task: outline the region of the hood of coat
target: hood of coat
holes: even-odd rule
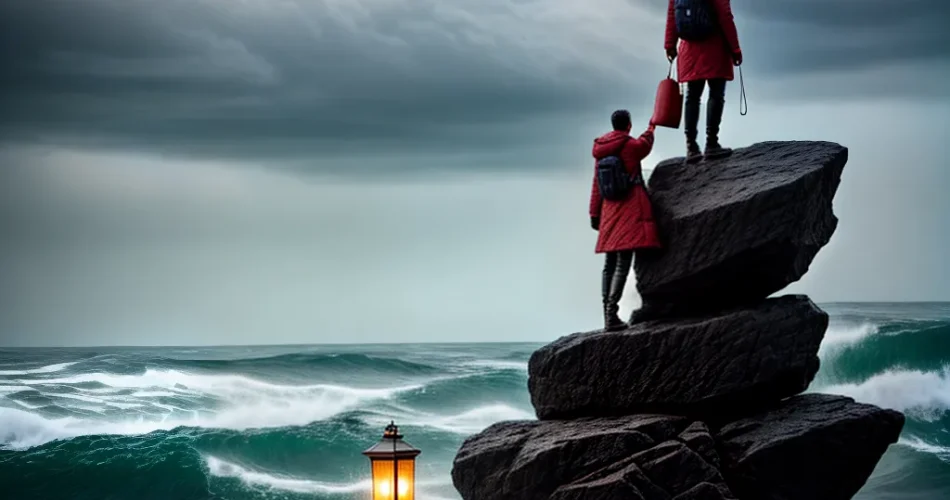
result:
[[[596,158],[602,158],[619,152],[622,142],[630,137],[628,133],[624,131],[618,131],[614,130],[603,135],[595,139],[593,144],[592,155]]]

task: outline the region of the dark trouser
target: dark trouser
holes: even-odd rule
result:
[[[709,87],[709,96],[706,115],[707,121],[707,144],[712,143],[718,144],[718,134],[724,108],[724,102],[726,83],[726,79],[709,79],[708,83]],[[697,138],[697,130],[700,112],[700,102],[707,80],[688,81],[685,102],[685,132],[688,143],[695,143]]]
[[[617,315],[619,311],[619,304],[631,266],[634,253],[632,249],[623,251],[611,252],[606,253],[602,279],[602,293],[604,305],[605,323],[605,329],[613,329],[622,328],[626,326]]]

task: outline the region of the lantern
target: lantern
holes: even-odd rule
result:
[[[371,460],[372,478],[372,500],[415,500],[415,458],[422,452],[404,441],[395,424],[391,422],[385,429],[382,440],[362,453]]]

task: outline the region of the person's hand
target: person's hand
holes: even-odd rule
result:
[[[733,61],[735,66],[739,66],[742,64],[743,58],[741,49],[733,53]]]
[[[675,45],[665,50],[666,54],[669,61],[672,62],[677,56],[678,55],[676,46]]]
[[[656,127],[651,118],[651,120],[649,123],[647,131],[651,133],[652,133],[655,131]]]
[[[591,216],[590,218],[590,222],[592,229],[597,230],[599,230],[600,221],[600,217],[595,216]]]

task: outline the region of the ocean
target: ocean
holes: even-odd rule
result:
[[[4,499],[288,499],[365,500],[369,498],[369,461],[360,453],[379,439],[386,424],[394,419],[409,443],[422,450],[417,462],[417,497],[421,500],[459,499],[450,480],[451,461],[464,438],[497,421],[534,418],[526,386],[528,357],[541,343],[518,344],[440,344],[224,347],[0,349],[0,482]],[[857,499],[950,499],[950,304],[823,304],[833,319],[820,352],[822,367],[809,391],[836,393],[907,413],[907,423],[899,443],[888,451]]]

